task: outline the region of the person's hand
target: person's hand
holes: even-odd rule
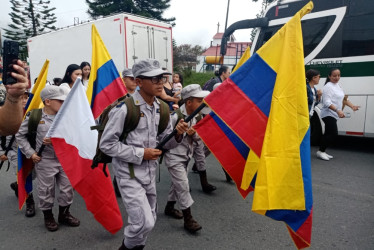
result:
[[[51,141],[51,139],[49,138],[44,138],[43,140],[43,144],[46,145],[52,144]]]
[[[317,90],[317,94],[319,100],[320,99],[322,95],[322,90],[318,89],[320,90]]]
[[[352,110],[355,111],[359,110],[360,106],[354,106],[356,105],[352,106]]]
[[[342,110],[338,110],[337,113],[339,117],[340,118],[344,118],[345,116],[344,112]]]
[[[143,159],[146,160],[157,160],[157,159],[162,153],[162,151],[158,149],[149,148],[145,148],[144,150],[144,154]]]
[[[176,127],[177,133],[179,135],[183,134],[183,133],[187,132],[188,128],[188,125],[185,121],[184,123],[184,119],[181,119],[178,123]]]
[[[26,72],[23,67],[23,62],[20,60],[18,60],[16,65],[14,63],[13,68],[18,72],[16,73],[12,72],[11,75],[13,77],[17,80],[17,83],[9,85],[5,85],[5,86],[7,90],[7,99],[8,97],[14,101],[16,101],[24,94],[27,89],[29,85]]]
[[[186,133],[190,136],[192,136],[196,133],[195,129],[191,127],[191,128],[188,129]]]
[[[38,156],[37,153],[34,153],[31,157],[32,161],[35,163],[37,163],[41,161],[41,157]]]
[[[9,160],[8,159],[8,157],[4,154],[0,156],[0,160],[3,161]]]

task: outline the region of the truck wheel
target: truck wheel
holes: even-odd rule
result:
[[[311,145],[314,146],[319,146],[322,135],[322,129],[318,115],[315,113],[314,113],[310,122],[311,130],[311,139],[310,137]]]

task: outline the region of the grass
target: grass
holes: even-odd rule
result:
[[[203,73],[198,73],[191,71],[189,72],[184,72],[182,73],[184,78],[184,84],[182,85],[186,86],[190,84],[199,84],[202,86],[210,79],[215,76],[213,72]]]

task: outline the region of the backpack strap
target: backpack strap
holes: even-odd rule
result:
[[[27,138],[30,144],[30,145],[34,150],[36,147],[36,142],[37,128],[42,117],[42,109],[34,109],[30,111],[30,115],[28,123],[28,136]]]
[[[1,147],[5,152],[6,148],[6,136],[2,136],[0,137],[1,141]]]
[[[169,105],[163,101],[161,99],[157,98],[159,100],[160,104],[160,120],[159,122],[157,135],[159,135],[163,133],[167,127],[169,123],[170,119],[170,112]]]
[[[135,129],[138,125],[140,118],[140,107],[136,105],[135,104],[133,97],[132,96],[123,100],[127,108],[127,112],[123,131],[119,139],[121,141],[125,141],[129,133]],[[130,178],[135,178],[134,167],[132,163],[128,163],[130,174]]]

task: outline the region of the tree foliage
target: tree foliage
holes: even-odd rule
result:
[[[163,18],[162,15],[164,11],[170,7],[170,0],[86,0],[89,8],[87,13],[93,18],[97,18],[121,12],[125,12],[142,16],[147,17],[153,18],[158,20],[174,24],[175,19],[174,17],[168,18]]]
[[[177,46],[173,41],[173,56],[174,70],[179,71],[183,69],[190,69],[198,63],[197,58],[197,56],[201,55],[205,49],[199,45],[191,46],[193,45],[188,44],[184,44]]]
[[[56,28],[54,25],[57,19],[53,11],[57,8],[49,8],[50,1],[40,0],[10,0],[11,6],[11,11],[9,14],[11,18],[11,24],[8,25],[8,29],[3,28],[5,32],[4,37],[12,40],[20,42],[20,52],[23,60],[27,55],[27,39],[42,33],[48,30],[55,30]]]

